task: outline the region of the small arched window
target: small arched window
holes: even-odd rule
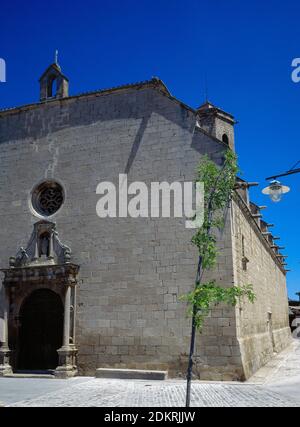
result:
[[[50,77],[49,77],[47,85],[47,98],[55,97],[56,96],[57,88],[57,83],[56,76],[52,76]]]
[[[223,134],[222,139],[222,140],[225,144],[229,145],[229,139],[227,135],[228,134]]]

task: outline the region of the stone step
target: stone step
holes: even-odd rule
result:
[[[139,370],[133,369],[117,369],[101,368],[96,369],[96,378],[100,378],[123,379],[127,379],[150,380],[166,380],[168,377],[168,372],[166,371]]]
[[[11,374],[3,376],[6,378],[27,378],[44,379],[55,379],[55,376],[51,375],[31,374]]]
[[[28,378],[45,379],[54,379],[55,377],[54,375],[48,374],[43,374],[25,373],[12,373],[14,374],[10,374],[3,376],[6,378]]]

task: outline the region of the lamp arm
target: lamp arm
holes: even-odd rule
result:
[[[300,168],[296,168],[298,169],[293,169],[284,173],[276,175],[266,178],[267,181],[272,180],[280,177],[287,176],[293,174],[300,173]]]

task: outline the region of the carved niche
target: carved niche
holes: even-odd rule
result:
[[[40,221],[34,224],[34,228],[28,244],[26,248],[21,247],[15,257],[10,257],[9,264],[11,268],[18,268],[27,266],[50,265],[60,265],[70,263],[71,255],[71,249],[60,241],[56,229],[56,224],[48,221]]]

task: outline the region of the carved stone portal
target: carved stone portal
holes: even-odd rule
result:
[[[63,331],[59,331],[62,338],[61,347],[57,349],[58,357],[58,365],[54,371],[54,375],[60,378],[66,378],[77,374],[76,358],[77,352],[75,341],[76,290],[77,280],[79,269],[78,265],[71,263],[71,251],[69,247],[60,243],[54,222],[40,221],[34,225],[34,229],[26,249],[20,248],[15,257],[11,257],[9,261],[10,268],[0,270],[4,273],[3,285],[5,292],[4,317],[4,339],[0,347],[0,376],[8,375],[19,369],[20,351],[20,332],[22,324],[22,311],[23,303],[37,290],[45,289],[55,292],[60,298],[64,308],[63,319]],[[37,347],[33,345],[32,352]]]

